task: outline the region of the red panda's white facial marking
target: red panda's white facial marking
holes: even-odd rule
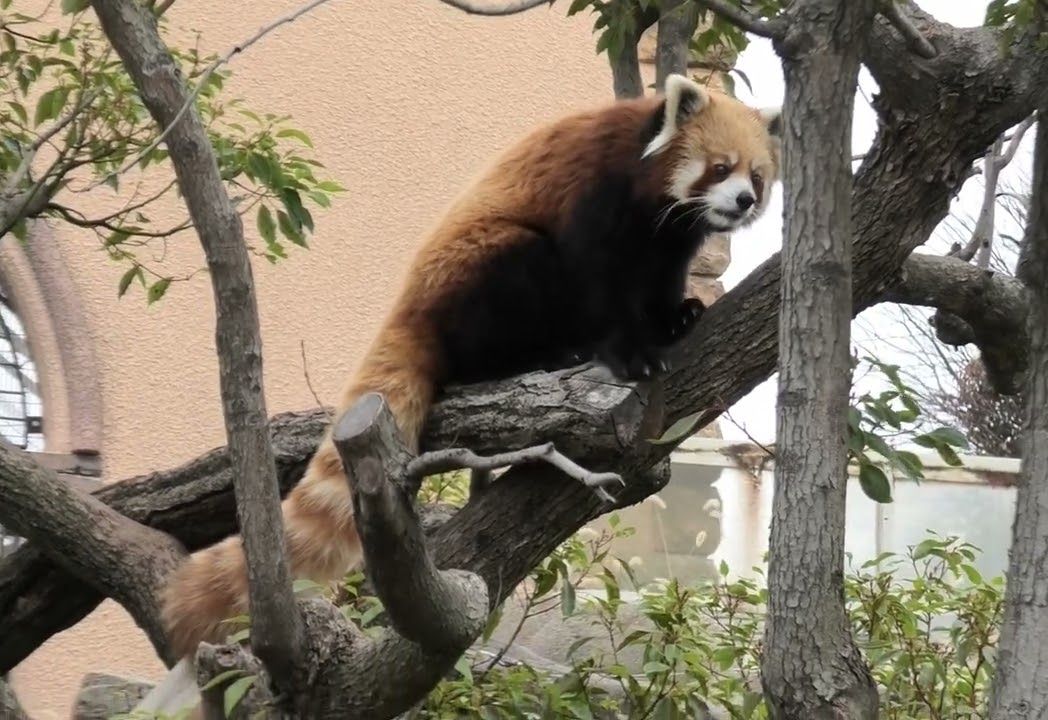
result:
[[[679,74],[667,78],[664,115],[660,131],[645,148],[644,157],[666,153],[673,160],[666,188],[676,205],[695,206],[710,226],[719,231],[730,231],[751,223],[762,214],[767,204],[768,190],[777,179],[779,145],[779,110],[755,110],[729,96],[713,92]]]

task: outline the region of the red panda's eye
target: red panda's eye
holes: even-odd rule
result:
[[[727,165],[723,164],[716,164],[713,169],[714,173],[716,179],[721,180],[727,177],[730,173],[730,169]]]
[[[759,186],[763,183],[763,179],[761,175],[756,172],[751,174],[751,179],[754,186]]]

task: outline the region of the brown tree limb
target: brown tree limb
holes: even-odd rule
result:
[[[672,74],[686,74],[691,53],[691,41],[697,27],[699,18],[698,5],[694,3],[685,3],[681,6],[663,11],[658,22],[655,56],[656,74],[656,90],[662,92],[666,78]]]
[[[444,4],[469,14],[492,17],[499,16],[507,16],[521,13],[538,7],[542,5],[548,5],[552,4],[551,0],[509,0],[500,4],[496,4],[491,6],[479,4],[470,0],[438,0]]]
[[[27,539],[72,575],[101,593],[108,594],[121,603],[146,633],[160,657],[171,661],[154,592],[164,577],[181,562],[185,554],[180,545],[168,535],[138,523],[58,477],[56,473],[37,464],[29,454],[5,443],[0,443],[0,523]]]
[[[977,267],[954,257],[914,253],[903,265],[901,282],[882,296],[882,301],[937,308],[938,312],[934,316],[936,331],[940,341],[951,345],[974,344],[979,348],[987,376],[996,391],[1008,395],[1017,393],[1021,387],[1028,360],[1027,308],[1028,296],[1022,284],[1017,279]]]
[[[408,489],[411,457],[398,431],[391,412],[380,394],[366,394],[338,420],[333,431],[333,437],[346,471],[353,497],[355,523],[361,538],[369,580],[381,600],[394,628],[403,638],[431,651],[464,651],[483,630],[488,612],[487,588],[477,575],[452,569],[441,571],[433,564],[414,506],[414,493]]]
[[[928,59],[935,57],[937,50],[913,23],[903,10],[901,4],[893,0],[882,0],[880,11],[895,28],[905,38],[910,49],[919,56]]]
[[[1044,582],[1043,569],[1048,561],[1048,285],[1044,282],[1048,269],[1048,111],[1039,113],[1032,182],[1033,192],[1018,273],[1029,290],[1030,304],[1028,323],[1030,368],[1025,388],[1025,417],[1021,446],[1022,458],[1006,586],[1004,618],[1001,629],[998,661],[989,704],[991,720],[1032,720],[1048,713],[1048,611],[1048,585]]]
[[[159,36],[155,14],[133,0],[91,0],[104,32],[122,61],[152,117],[162,130],[182,195],[204,251],[210,275],[216,310],[216,342],[223,413],[234,476],[235,496],[248,569],[249,607],[253,626],[252,647],[278,683],[292,688],[303,646],[303,628],[292,590],[273,450],[269,442],[263,380],[260,328],[250,257],[244,240],[242,223],[227,194],[209,138],[175,61]]]
[[[779,17],[768,20],[763,20],[747,10],[726,0],[696,0],[697,5],[712,12],[741,29],[759,36],[774,39],[781,39],[786,31],[786,21]]]

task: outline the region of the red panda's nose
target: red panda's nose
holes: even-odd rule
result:
[[[738,208],[742,211],[746,211],[755,204],[755,197],[749,192],[743,192],[738,195],[736,200]]]

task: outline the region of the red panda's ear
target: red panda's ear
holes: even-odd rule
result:
[[[661,106],[663,115],[659,131],[649,143],[642,154],[644,158],[656,154],[667,146],[684,123],[709,105],[710,97],[705,88],[691,79],[679,74],[671,74],[665,80],[664,100]]]
[[[769,134],[776,138],[781,138],[782,132],[782,114],[781,107],[767,107],[758,110],[758,116],[765,125]]]

